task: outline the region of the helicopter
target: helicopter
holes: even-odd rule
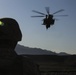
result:
[[[30,16],[33,17],[45,17],[43,20],[42,26],[43,25],[47,26],[46,27],[46,29],[50,28],[50,26],[54,25],[55,21],[55,20],[59,20],[57,19],[55,19],[54,16],[69,16],[67,15],[54,15],[60,12],[64,11],[64,9],[61,9],[57,11],[52,14],[50,14],[50,12],[49,7],[45,7],[45,9],[47,13],[48,14],[45,14],[41,12],[34,10],[31,11],[42,15],[36,16]]]

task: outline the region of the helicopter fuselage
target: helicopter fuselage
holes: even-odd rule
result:
[[[51,25],[53,25],[55,21],[55,18],[54,20],[52,15],[46,15],[46,18],[43,19],[43,25],[46,25],[47,30],[50,26]]]

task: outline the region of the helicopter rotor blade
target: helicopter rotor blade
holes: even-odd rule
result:
[[[59,10],[53,13],[54,14],[64,11],[64,9],[60,9],[62,10]]]
[[[49,7],[45,7],[47,13],[49,16],[50,10],[49,12]]]
[[[39,14],[46,15],[46,14],[33,10],[32,11]]]
[[[59,16],[60,17],[64,17],[69,15],[53,15],[57,17]]]
[[[46,17],[44,16],[30,16],[33,17]]]

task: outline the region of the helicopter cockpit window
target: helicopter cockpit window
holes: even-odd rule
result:
[[[4,24],[1,20],[0,22],[0,26],[4,26]]]

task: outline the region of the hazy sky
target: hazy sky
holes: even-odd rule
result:
[[[0,0],[0,16],[1,18],[5,17],[9,17],[13,18],[17,20],[20,26],[23,36],[22,40],[19,44],[30,47],[33,47],[45,49],[57,52],[65,52],[73,54],[76,54],[76,0]],[[70,15],[67,17],[54,17],[60,20],[54,22],[56,23],[52,26],[47,30],[46,30],[45,26],[41,25],[42,23],[42,19],[44,18],[31,18],[31,16],[38,15],[40,15],[31,11],[34,10],[36,10],[41,12],[46,13],[45,8],[46,7],[50,7],[50,12],[51,14],[61,9],[64,9],[65,11],[55,14],[58,15]]]

